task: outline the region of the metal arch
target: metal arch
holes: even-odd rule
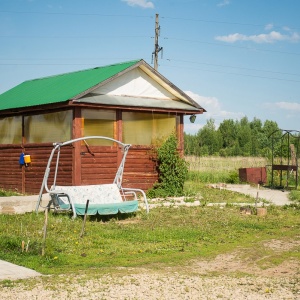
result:
[[[283,170],[286,171],[287,179],[286,177],[287,184],[286,182],[286,187],[288,187],[289,179],[289,171],[293,171],[292,168],[291,170],[292,166],[290,163],[290,148],[289,150],[290,142],[290,137],[296,138],[297,142],[296,151],[296,170],[293,170],[296,172],[296,176],[295,180],[296,188],[297,190],[298,182],[298,178],[299,164],[298,166],[299,153],[300,131],[296,130],[277,129],[268,136],[273,138],[272,139],[272,162],[271,169],[272,167],[271,180],[271,186],[274,187],[274,167],[279,165],[274,165],[274,134],[277,132],[281,132],[281,134],[280,138],[276,138],[276,140],[280,140],[281,143],[280,148],[281,153],[280,154],[280,164],[281,168],[279,168],[280,172],[280,186],[282,183]],[[283,148],[282,150],[283,145],[283,141],[286,137],[287,135],[287,142],[288,152],[287,150],[288,155],[287,160],[288,160],[287,165],[283,165]],[[298,135],[296,134],[294,133],[298,133]]]

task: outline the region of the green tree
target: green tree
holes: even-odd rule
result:
[[[237,135],[238,140],[240,149],[243,156],[250,156],[251,150],[251,142],[252,138],[250,125],[247,117],[243,117],[240,121],[239,123]]]
[[[224,120],[220,125],[218,129],[219,133],[221,134],[222,140],[222,148],[228,148],[232,147],[235,143],[237,135],[235,122],[231,119],[227,119],[229,120]]]
[[[251,156],[260,156],[261,154],[262,144],[264,140],[264,135],[262,129],[262,123],[260,119],[254,118],[253,121],[250,122],[251,134]]]
[[[278,127],[277,123],[273,121],[267,120],[262,124],[261,120],[255,117],[250,123],[246,116],[239,121],[235,121],[231,119],[225,120],[221,123],[217,130],[213,119],[209,119],[202,129],[200,129],[196,135],[185,135],[185,153],[188,155],[194,155],[201,156],[210,155],[233,156],[241,155],[246,156],[264,156],[270,158],[272,153],[272,142],[274,150],[273,152],[274,156],[278,156],[282,151],[281,143],[285,141],[282,138],[282,132]],[[292,137],[290,143],[296,143]],[[286,156],[286,150],[284,154]]]
[[[222,137],[220,133],[216,129],[215,122],[212,118],[208,120],[207,121],[206,125],[204,125],[202,129],[199,130],[197,136],[198,136],[200,148],[203,150],[208,150],[208,155],[213,155],[218,154],[218,153],[222,146]]]
[[[278,126],[276,122],[268,120],[267,119],[264,123],[262,130],[263,130],[264,136],[265,137],[263,145],[262,145],[264,149],[269,149],[268,153],[271,158],[272,150],[273,147],[273,155],[276,156],[280,156],[281,150],[281,139],[282,133]]]
[[[188,134],[184,133],[184,149],[185,155],[200,155],[199,143],[196,135]]]

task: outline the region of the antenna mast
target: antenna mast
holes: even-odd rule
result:
[[[163,50],[163,47],[159,47],[158,42],[158,38],[160,34],[159,16],[159,14],[156,14],[155,27],[155,46],[154,50],[152,54],[152,61],[154,56],[154,69],[157,70],[158,68],[158,53]]]

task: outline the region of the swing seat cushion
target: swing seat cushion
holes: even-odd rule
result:
[[[51,192],[56,198],[57,203],[62,210],[71,209],[70,202],[69,204],[68,197],[69,197],[71,203],[73,203],[76,214],[80,215],[84,215],[86,205],[88,199],[89,203],[87,214],[92,215],[98,214],[103,215],[117,214],[118,212],[125,213],[130,213],[136,211],[138,208],[138,200],[124,201],[123,200],[118,187],[116,184],[103,184],[101,185],[73,186],[57,186]]]
[[[95,214],[104,215],[108,215],[117,214],[118,212],[123,213],[130,213],[135,212],[138,208],[138,200],[132,200],[130,201],[125,201],[121,203],[101,204],[91,204],[89,205],[87,214],[90,215],[97,215]],[[80,204],[75,204],[75,208],[77,216],[78,215],[84,215],[85,213],[85,209],[86,205]]]

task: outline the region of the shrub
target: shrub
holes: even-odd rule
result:
[[[172,134],[161,146],[156,149],[157,155],[158,169],[159,177],[158,182],[154,184],[153,188],[149,190],[147,194],[150,198],[161,197],[175,196],[179,196],[183,195],[183,189],[184,183],[187,177],[188,171],[188,165],[186,161],[182,158],[180,156],[177,150],[177,146],[178,142],[175,134]]]

